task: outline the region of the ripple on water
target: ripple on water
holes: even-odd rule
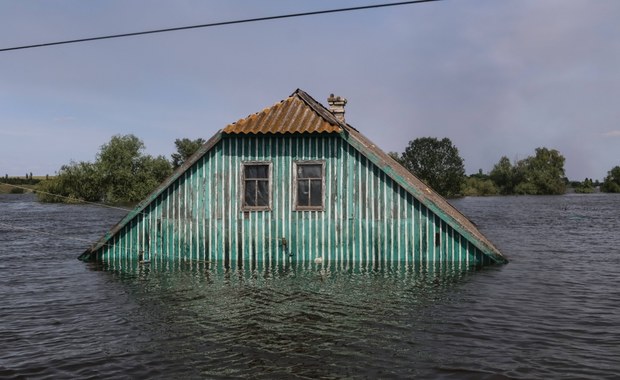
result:
[[[56,233],[40,234],[0,226],[0,293],[3,297],[0,312],[0,378],[224,378],[228,377],[277,378],[399,377],[404,378],[614,378],[619,371],[620,314],[616,312],[619,302],[620,243],[618,214],[620,197],[594,196],[465,198],[454,202],[512,259],[508,265],[483,269],[425,268],[398,265],[377,270],[360,266],[353,268],[324,268],[320,266],[274,267],[260,273],[246,268],[226,270],[203,264],[178,264],[165,268],[142,266],[121,269],[85,264],[74,259],[88,245],[76,237],[93,241],[122,217],[122,212],[86,206],[42,205],[27,197],[0,197],[0,222]]]

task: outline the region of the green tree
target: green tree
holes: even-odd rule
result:
[[[141,200],[157,187],[157,185],[170,175],[172,170],[170,164],[163,156],[154,157],[144,154],[144,143],[134,135],[117,135],[112,137],[110,141],[102,146],[94,163],[85,162],[71,163],[62,167],[56,176],[42,183],[40,187],[39,199],[43,201],[56,202],[65,202],[71,199],[97,202],[102,201],[109,203],[133,203]],[[62,195],[64,198],[57,197],[52,194]]]
[[[204,139],[200,138],[193,140],[186,138],[181,139],[176,139],[174,143],[178,152],[171,154],[173,169],[177,168],[180,166],[192,155],[203,145],[207,142]]]
[[[543,147],[536,149],[536,154],[525,159],[517,161],[513,166],[507,157],[503,156],[490,172],[490,178],[504,195],[513,194],[545,195],[548,194],[562,194],[565,192],[566,182],[564,171],[564,157],[556,150]]]
[[[517,168],[512,165],[510,161],[506,156],[502,156],[497,164],[495,164],[489,175],[490,179],[492,180],[499,190],[500,194],[506,195],[514,193],[514,189],[516,185],[518,179],[517,172]]]
[[[155,158],[149,155],[144,154],[145,144],[134,135],[117,135],[112,137],[109,143],[103,145],[97,157],[96,164],[100,171],[101,179],[105,189],[104,201],[112,203],[137,202],[141,200],[171,173],[171,167],[167,160],[162,156]]]
[[[499,189],[492,180],[488,178],[484,178],[477,174],[468,177],[465,182],[463,187],[462,194],[466,196],[484,196],[495,195],[499,194]]]
[[[89,162],[72,162],[67,165],[63,165],[54,179],[43,181],[38,188],[38,199],[45,202],[77,202],[81,200],[93,202],[99,202],[103,197],[103,190],[100,176],[96,165]]]
[[[535,150],[535,156],[531,156],[519,162],[517,170],[522,175],[522,179],[515,188],[515,192],[519,194],[546,195],[556,195],[564,193],[566,186],[564,166],[565,159],[558,150],[542,147]]]
[[[403,162],[402,159],[401,154],[400,154],[396,152],[390,151],[389,153],[388,151],[388,156],[389,156],[397,162],[401,164],[402,166]]]
[[[410,142],[401,157],[401,164],[420,179],[424,181],[431,187],[440,194],[447,197],[452,197],[459,194],[465,178],[465,173],[463,161],[459,154],[458,149],[454,146],[449,138],[444,138],[440,140],[430,137],[418,138]]]
[[[138,162],[138,169],[136,172],[136,176],[132,193],[134,198],[130,202],[138,201],[143,199],[171,174],[172,170],[170,162],[162,155],[155,157],[145,155],[147,156],[142,156]]]
[[[601,191],[609,193],[620,193],[620,166],[616,166],[610,170],[605,178],[603,183],[601,186]]]
[[[577,181],[573,183],[571,183],[571,185],[574,189],[575,193],[593,193],[594,191],[594,184],[592,180],[586,177],[583,182],[579,182]]]
[[[137,192],[138,185],[135,184],[137,179],[136,174],[138,174],[142,168],[140,162],[144,148],[144,144],[140,139],[133,135],[114,135],[108,143],[102,145],[99,153],[97,157],[96,163],[100,171],[101,179],[105,185],[104,201],[114,203],[139,200]]]

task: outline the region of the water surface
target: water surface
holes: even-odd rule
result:
[[[362,266],[347,269],[294,264],[255,271],[250,268],[225,270],[205,263],[179,263],[163,269],[143,265],[130,268],[112,268],[79,262],[76,257],[125,214],[121,211],[93,206],[38,204],[31,195],[0,195],[0,378],[450,378],[513,378],[534,379],[563,378],[616,378],[620,370],[620,313],[616,312],[620,299],[620,196],[604,194],[539,197],[466,198],[453,201],[512,261],[507,265],[472,270],[456,267],[418,267],[395,264],[379,270]]]

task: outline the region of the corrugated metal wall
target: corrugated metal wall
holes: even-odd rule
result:
[[[396,183],[337,134],[281,135],[223,135],[222,140],[201,158],[97,252],[98,259],[116,264],[132,263],[141,259],[162,263],[172,260],[193,260],[217,262],[226,267],[247,265],[270,266],[296,262],[313,263],[316,257],[322,257],[324,265],[349,267],[358,262],[379,267],[395,262],[413,263],[458,262],[467,265],[489,264],[491,260]],[[294,160],[326,160],[325,211],[293,211],[293,164]],[[243,161],[270,161],[272,165],[272,210],[243,212],[241,208],[241,169]]]

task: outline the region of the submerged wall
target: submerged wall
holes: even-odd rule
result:
[[[468,265],[485,265],[493,261],[399,185],[337,134],[226,135],[120,230],[92,255],[95,259],[111,263],[130,263],[142,260],[162,262],[169,260],[192,260],[220,262],[225,266],[234,266],[248,263],[274,265],[292,260],[308,262],[320,257],[325,264],[343,264],[363,262],[374,264],[393,262],[417,263],[434,262],[456,262]],[[299,160],[325,160],[324,211],[295,211],[293,205],[293,162]],[[270,161],[272,166],[271,211],[242,211],[241,206],[241,166],[245,161]]]

